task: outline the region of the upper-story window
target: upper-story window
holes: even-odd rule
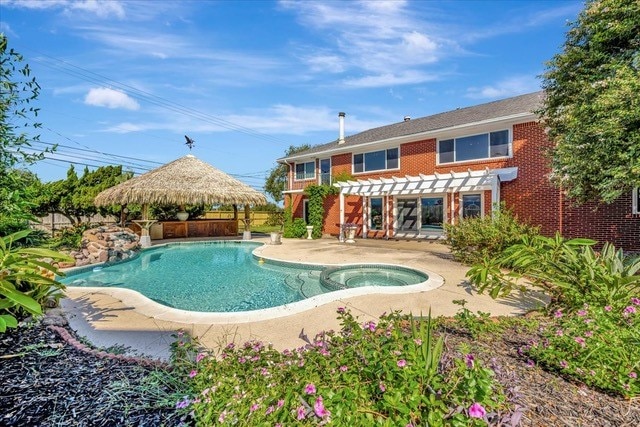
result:
[[[331,159],[329,158],[327,159],[321,159],[319,163],[320,165],[320,184],[323,185],[330,185],[331,183]]]
[[[399,167],[398,156],[399,151],[398,148],[377,151],[358,154],[353,155],[353,169],[354,173],[366,172],[390,169],[396,169]]]
[[[310,162],[302,163],[295,163],[295,180],[306,180],[315,178],[315,160]]]
[[[440,140],[438,144],[439,163],[447,163],[510,156],[509,139],[509,130],[499,131],[444,140]]]

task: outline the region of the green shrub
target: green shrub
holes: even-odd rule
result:
[[[92,227],[92,225],[88,223],[79,223],[71,227],[66,227],[57,232],[47,245],[52,249],[77,250],[81,249],[82,236],[84,232]]]
[[[444,224],[446,238],[445,242],[450,248],[452,253],[457,260],[464,263],[471,264],[478,262],[484,258],[497,256],[506,248],[520,241],[525,237],[529,238],[538,234],[538,228],[519,222],[512,212],[502,207],[500,211],[495,212],[493,216],[489,216],[465,219],[454,225]]]
[[[307,225],[303,218],[296,218],[289,224],[285,224],[284,232],[283,233],[283,237],[288,238],[301,238],[306,236],[306,227]]]
[[[595,252],[592,247],[597,242],[587,239],[576,239],[566,240],[557,234],[554,238],[537,236],[510,247],[502,254],[494,258],[486,258],[467,272],[470,281],[478,287],[480,292],[489,291],[491,297],[506,296],[514,289],[528,290],[523,285],[523,281],[534,287],[544,290],[551,298],[551,308],[561,308],[571,310],[578,310],[585,304],[601,306],[612,305],[619,301],[626,301],[640,293],[640,258],[626,257],[621,250],[616,250],[613,245],[605,244],[600,252]]]
[[[461,358],[442,360],[443,338],[433,339],[430,319],[419,321],[396,312],[381,317],[379,323],[369,322],[361,324],[346,310],[339,309],[342,328],[338,334],[332,331],[320,334],[299,350],[279,352],[258,342],[249,342],[237,348],[230,343],[217,358],[198,355],[192,369],[186,375],[193,388],[193,394],[178,401],[176,406],[193,414],[198,425],[242,424],[247,425],[340,425],[344,426],[381,425],[388,426],[422,425],[485,426],[490,416],[494,421],[509,411],[501,386],[494,379],[494,372],[484,367],[470,354],[463,354]]]
[[[622,299],[612,305],[585,305],[575,313],[565,313],[561,310],[554,312],[554,321],[542,331],[542,340],[521,349],[541,366],[599,389],[619,394],[628,398],[640,397],[640,383],[637,379],[640,373],[640,298],[635,297],[626,300]]]
[[[13,243],[28,236],[31,230],[26,230],[0,238],[0,332],[5,332],[7,327],[17,327],[17,319],[25,315],[40,315],[42,311],[42,305],[49,297],[60,298],[64,285],[55,280],[55,275],[61,275],[57,269],[50,264],[43,261],[44,258],[71,261],[70,257],[47,249],[37,248],[25,248],[15,247]]]

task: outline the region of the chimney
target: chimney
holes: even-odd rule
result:
[[[408,116],[404,116],[404,122],[410,121],[411,119],[411,117],[407,115]]]
[[[347,115],[343,112],[339,112],[338,117],[339,115],[339,135],[338,144],[342,144],[345,142],[344,133],[344,123],[345,115]]]

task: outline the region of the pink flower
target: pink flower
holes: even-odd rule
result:
[[[375,322],[371,321],[367,322],[363,325],[364,330],[365,329],[367,329],[372,332],[373,332],[376,330],[376,326]]]
[[[331,413],[325,408],[323,404],[323,400],[322,396],[319,396],[314,404],[314,411],[317,417],[324,418],[330,416]]]
[[[640,305],[640,298],[639,298],[633,297],[635,298],[631,298],[631,300],[632,304],[636,305]]]
[[[468,368],[470,368],[470,369],[474,367],[474,357],[472,354],[468,354],[466,355],[465,356],[465,362]]]
[[[198,355],[197,355],[195,360],[197,361],[195,362],[200,362],[201,360],[205,358],[205,354],[203,353],[198,353]]]
[[[278,400],[277,405],[278,409],[279,408],[283,407],[284,403],[284,401],[285,400],[282,399]]]
[[[341,314],[344,313],[345,313],[346,309],[345,311],[345,307],[338,307],[337,312]]]
[[[254,404],[252,405],[251,405],[250,409],[250,413],[255,411],[259,408],[259,404]]]
[[[587,311],[585,310],[580,310],[576,313],[580,316],[583,317],[587,315]]]
[[[563,336],[563,330],[561,329],[557,329],[556,332],[556,336]]]
[[[218,419],[219,424],[220,423],[223,423],[227,415],[227,411],[223,411],[220,415]]]
[[[554,314],[554,317],[559,318],[563,316],[563,314],[561,310],[557,310]]]
[[[386,391],[386,387],[384,383],[380,382],[379,385],[380,390],[384,393]]]
[[[529,359],[528,359],[526,363],[527,366],[529,367],[533,367],[535,366],[535,362],[533,360]]]
[[[414,339],[414,343],[419,346],[422,345],[422,340],[420,339]]]
[[[346,372],[348,369],[349,368],[345,365],[341,365],[343,366],[339,366],[341,367],[339,368],[341,372]]]
[[[472,404],[469,409],[469,416],[473,418],[482,418],[486,415],[486,411],[484,407],[480,404],[476,402],[476,403]]]
[[[406,365],[406,360],[402,359],[401,359],[397,361],[397,366],[401,368],[405,367]]]
[[[633,371],[629,373],[629,377],[634,379],[637,378],[637,373],[634,371]]]
[[[192,370],[189,374],[190,379],[191,378],[194,378],[197,374],[198,373],[197,370]]]
[[[305,386],[305,393],[308,394],[315,394],[316,392],[316,388],[314,384],[312,383],[310,383]]]
[[[585,339],[581,337],[575,337],[574,340],[576,342],[582,347],[585,347],[586,345]]]
[[[568,363],[564,360],[563,359],[560,363],[560,365],[562,368],[566,368],[568,367]]]
[[[609,305],[608,305],[604,307],[604,310],[608,312],[610,312],[612,309],[613,308]]]
[[[297,408],[297,420],[301,420],[306,418],[305,410],[304,407],[301,406]]]
[[[270,405],[267,409],[265,413],[265,415],[268,415],[272,413],[275,409],[273,405]]]
[[[627,316],[628,318],[629,314],[635,314],[636,312],[636,308],[633,306],[628,306],[624,309],[623,314],[626,318]]]
[[[593,336],[593,332],[591,331],[587,331],[584,333],[585,337],[591,337]]]

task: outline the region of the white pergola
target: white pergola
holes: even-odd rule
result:
[[[435,173],[431,175],[425,175],[384,178],[338,182],[333,185],[339,188],[340,218],[340,225],[344,224],[345,195],[357,195],[366,199],[373,197],[403,196],[465,192],[492,190],[492,210],[499,209],[500,193],[500,183],[511,181],[517,178],[518,167],[496,169],[470,170],[463,172]],[[367,225],[365,220],[363,224],[363,235],[366,235]],[[389,214],[385,211],[384,215],[389,219]]]

